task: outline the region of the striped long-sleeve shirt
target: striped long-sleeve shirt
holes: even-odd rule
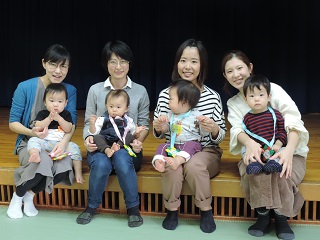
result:
[[[287,141],[287,134],[284,127],[284,119],[279,111],[275,109],[273,109],[275,113],[276,118],[276,122],[275,129],[274,128],[274,120],[272,115],[270,111],[268,110],[264,112],[258,114],[254,114],[250,112],[247,113],[244,117],[243,122],[248,130],[253,133],[265,139],[270,143],[275,133],[275,138],[274,143],[277,139],[283,143],[283,146],[285,146]],[[250,136],[250,137],[263,146],[265,143],[258,139],[253,138],[255,137]]]
[[[203,91],[201,93],[200,100],[195,108],[203,115],[212,119],[216,122],[219,127],[219,134],[214,140],[211,133],[208,135],[202,138],[201,143],[203,147],[218,146],[220,142],[224,139],[227,129],[226,129],[224,113],[220,96],[217,92],[204,85]],[[160,92],[156,108],[154,114],[154,119],[158,119],[158,116],[166,114],[170,111],[169,106],[169,87]],[[161,138],[165,137],[168,143],[170,140],[170,133],[163,134],[159,136],[156,135],[155,131],[153,131],[156,138]]]

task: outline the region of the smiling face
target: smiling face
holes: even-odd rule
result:
[[[126,79],[129,69],[129,62],[126,60],[116,56],[113,52],[111,56],[111,57],[107,64],[108,71],[112,80],[121,80]]]
[[[60,113],[63,111],[67,104],[67,101],[65,92],[61,91],[62,92],[48,92],[46,96],[44,104],[49,112],[54,111],[58,113]]]
[[[256,86],[252,89],[248,89],[246,94],[245,99],[248,105],[252,110],[252,113],[256,114],[259,113],[266,111],[268,108],[268,104],[270,100],[271,95],[268,95],[266,88],[262,86],[261,85],[259,90]]]
[[[197,87],[197,79],[199,75],[201,66],[200,63],[200,58],[198,49],[195,47],[188,47],[186,48],[185,48],[182,54],[178,63],[178,72],[181,78],[193,82]]]
[[[248,67],[243,61],[236,57],[232,57],[229,61],[226,62],[225,67],[224,76],[229,83],[235,88],[242,92],[243,86],[246,79],[251,75],[253,67],[251,63]]]
[[[44,62],[44,60],[42,60],[42,64],[44,69],[45,69],[46,73],[45,77],[51,82],[49,83],[60,83],[64,80],[68,73],[69,66],[69,62],[67,60],[65,63],[59,62],[52,62],[50,61]]]

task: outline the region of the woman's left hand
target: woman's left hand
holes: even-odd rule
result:
[[[285,147],[284,149],[274,154],[270,159],[271,160],[278,158],[280,159],[278,163],[282,165],[282,171],[280,174],[280,178],[285,174],[286,179],[289,177],[291,177],[292,171],[292,166],[293,156],[294,150],[290,149],[289,147]]]
[[[139,153],[142,149],[142,142],[136,139],[134,139],[132,143],[129,144],[132,146],[132,149],[135,153]]]

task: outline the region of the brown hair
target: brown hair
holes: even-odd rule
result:
[[[228,52],[227,52],[224,56],[221,63],[221,69],[223,76],[225,73],[225,66],[228,61],[235,57],[236,58],[240,59],[244,63],[250,68],[251,61],[249,59],[245,53],[239,50],[232,50]],[[232,87],[228,81],[226,79],[223,88],[223,89],[230,97],[232,94]]]

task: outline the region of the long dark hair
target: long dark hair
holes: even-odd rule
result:
[[[172,74],[172,80],[174,81],[181,78],[181,77],[178,72],[178,62],[179,62],[183,52],[185,48],[190,47],[196,47],[198,50],[200,58],[200,72],[198,77],[197,78],[197,82],[200,88],[201,87],[202,87],[207,77],[208,69],[208,56],[207,51],[202,42],[194,39],[188,39],[181,44],[177,50],[175,58],[173,71]]]

